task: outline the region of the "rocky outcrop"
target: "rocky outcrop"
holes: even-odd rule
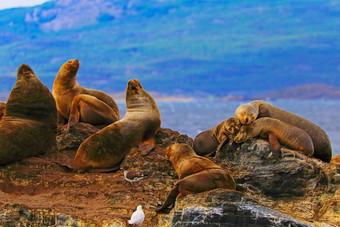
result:
[[[244,193],[235,191],[231,192],[224,189],[217,189],[199,194],[201,196],[193,195],[189,195],[185,197],[180,201],[178,206],[177,206],[172,218],[172,226],[242,226],[311,226],[311,225],[300,220],[297,220],[289,216],[275,210],[271,209],[248,196]]]
[[[270,147],[268,142],[260,139],[253,139],[237,146],[230,143],[222,149],[216,156],[216,162],[223,167],[234,173],[234,177],[237,184],[237,190],[252,196],[262,203],[275,210],[313,222],[325,222],[329,224],[336,225],[340,223],[340,212],[339,171],[335,165],[331,165],[314,158],[309,158],[304,155],[288,149],[282,148],[281,157],[277,160],[271,157]]]
[[[262,140],[254,140],[238,146],[225,145],[213,160],[223,167],[231,171],[237,184],[237,191],[218,189],[202,193],[178,197],[175,206],[169,214],[158,214],[154,211],[163,203],[167,195],[177,180],[177,176],[171,164],[166,158],[165,148],[173,143],[182,142],[192,145],[192,139],[169,129],[162,129],[156,134],[156,149],[145,155],[140,154],[137,147],[132,149],[123,161],[119,170],[112,173],[75,173],[67,167],[73,160],[79,142],[97,130],[91,126],[80,124],[69,131],[60,128],[57,139],[59,150],[37,157],[32,157],[7,166],[0,167],[0,225],[11,226],[21,223],[27,226],[87,226],[91,225],[112,226],[128,226],[127,221],[138,205],[142,205],[146,216],[143,226],[214,226],[311,226],[325,224],[336,227],[340,222],[339,202],[340,198],[339,187],[340,179],[335,166],[314,159],[308,158],[289,150],[283,149],[282,158],[278,160],[269,157],[269,144]],[[138,173],[142,178],[136,181],[129,181],[124,178],[124,171]]]

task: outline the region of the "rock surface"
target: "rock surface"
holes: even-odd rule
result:
[[[176,142],[182,142],[192,145],[192,139],[169,129],[162,129],[156,134],[156,149],[145,156],[141,154],[137,147],[131,150],[122,163],[120,169],[113,173],[74,173],[66,166],[73,161],[78,144],[97,129],[92,126],[80,124],[68,133],[61,127],[57,138],[59,150],[37,157],[31,157],[7,166],[0,167],[0,225],[13,226],[19,223],[26,226],[89,226],[93,225],[108,226],[128,226],[127,221],[138,205],[142,205],[146,217],[143,226],[192,226],[196,223],[200,226],[260,226],[306,226],[323,225],[338,226],[340,222],[340,178],[335,166],[305,157],[288,150],[284,149],[282,159],[276,160],[267,157],[269,153],[268,143],[262,140],[254,140],[238,146],[234,149],[229,145],[224,146],[215,158],[216,162],[233,173],[237,186],[237,192],[220,189],[177,198],[176,205],[169,214],[157,214],[154,210],[163,203],[168,193],[177,180],[177,176],[171,164],[166,157],[164,148]],[[131,183],[124,178],[124,170],[139,172],[145,178]]]

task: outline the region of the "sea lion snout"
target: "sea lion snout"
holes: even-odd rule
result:
[[[166,154],[168,158],[170,157],[175,144],[171,145],[166,148]]]
[[[141,83],[136,79],[131,79],[133,80],[129,80],[128,83],[128,89],[131,90],[137,90],[138,88],[142,88]]]
[[[18,77],[20,75],[24,75],[28,73],[33,73],[33,71],[29,65],[25,64],[21,64],[18,69],[17,72]]]
[[[69,60],[65,63],[65,67],[69,70],[73,72],[74,71],[78,70],[80,65],[80,63],[78,59],[71,59],[73,60]]]

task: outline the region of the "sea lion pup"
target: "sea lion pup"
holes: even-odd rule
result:
[[[272,118],[266,117],[257,119],[248,125],[243,125],[238,133],[234,139],[235,143],[241,143],[251,138],[258,136],[265,138],[269,138],[269,141],[273,156],[276,158],[279,156],[281,147],[280,144],[282,144],[290,148],[308,156],[312,157],[314,152],[313,143],[311,137],[303,130],[297,127],[288,124],[282,121]]]
[[[125,116],[120,120],[104,128],[86,139],[78,148],[75,158],[75,170],[82,170],[86,171],[93,168],[107,169],[112,168],[113,170],[118,167],[129,150],[140,143],[149,144],[149,146],[143,146],[142,151],[149,150],[154,147],[154,136],[160,127],[161,121],[159,110],[154,100],[149,93],[144,90],[137,79],[129,80],[126,90],[126,106],[127,108]]]
[[[196,154],[201,155],[201,156],[215,152],[217,152],[222,146],[224,144],[237,133],[241,125],[240,121],[235,117],[230,117],[212,128],[208,130],[202,132],[195,137],[193,144],[193,148]]]
[[[257,100],[252,102],[243,104],[238,107],[235,112],[235,116],[238,117],[242,124],[249,124],[258,118],[265,117],[269,117],[277,119],[299,128],[303,130],[308,133],[311,138],[313,142],[314,150],[314,157],[322,160],[326,162],[330,162],[332,155],[332,150],[330,141],[328,136],[322,128],[315,124],[301,117],[276,107],[266,102],[259,100]]]
[[[175,185],[169,193],[166,200],[162,206],[156,212],[164,212],[170,205],[174,205],[176,198],[179,194],[184,195],[202,192],[210,190],[217,188],[224,188],[232,190],[236,190],[236,185],[233,178],[228,171],[223,169],[207,158],[196,155],[193,149],[189,145],[185,144],[175,144],[167,148],[166,154],[173,166],[179,178]]]
[[[23,64],[18,68],[17,75],[17,81],[12,89],[6,104],[6,110],[2,120],[0,122],[0,165],[5,165],[22,159],[31,156],[41,154],[56,146],[57,113],[55,101],[52,95],[46,86],[42,84],[40,80],[35,75],[32,69],[27,64]]]
[[[83,88],[76,82],[76,76],[80,65],[78,59],[70,60],[63,64],[58,73],[54,82],[52,90],[54,98],[55,98],[58,112],[64,120],[68,120],[68,125],[71,126],[79,122],[79,121],[89,123],[93,125],[106,124],[108,125],[118,120],[119,120],[119,110],[115,101],[106,93],[96,90]]]
[[[5,102],[0,102],[0,122],[1,120],[2,119],[5,112],[6,104]]]

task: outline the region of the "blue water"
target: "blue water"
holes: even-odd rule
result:
[[[244,102],[234,101],[228,102],[188,102],[184,103],[180,102],[158,102],[157,104],[161,113],[162,123],[161,127],[171,129],[187,135],[193,138],[199,133],[216,125],[227,118],[234,116],[234,113],[237,107]],[[305,118],[315,123],[325,130],[331,140],[333,151],[333,155],[340,154],[340,100],[331,100],[291,101],[284,100],[280,101],[272,101],[270,103],[280,108]],[[124,116],[126,108],[124,103],[118,103],[122,117]]]

